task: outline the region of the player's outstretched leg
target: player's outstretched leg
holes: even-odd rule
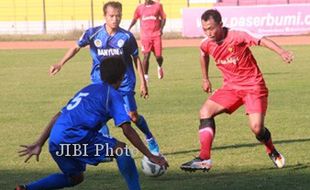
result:
[[[76,185],[82,182],[83,180],[83,175],[82,173],[76,176],[70,176],[63,174],[57,173],[46,177],[34,182],[24,185],[19,185],[14,189],[17,190],[41,190],[43,189],[48,190],[59,189],[67,187],[71,187]]]
[[[158,144],[152,134],[145,119],[142,115],[138,115],[138,119],[136,121],[136,125],[144,134],[145,135],[149,150],[154,154],[158,154],[159,152],[159,148]]]
[[[261,143],[265,145],[266,151],[269,157],[277,168],[283,168],[285,165],[285,160],[284,156],[277,151],[274,146],[272,142],[271,134],[267,127],[263,127],[258,135],[256,135],[257,140],[261,142]]]
[[[129,152],[126,148],[123,148],[123,154],[117,156],[116,158],[118,166],[120,172],[124,178],[127,184],[129,190],[140,190],[139,176],[138,173],[135,163],[131,156]],[[120,152],[119,150],[118,152]]]
[[[211,148],[215,133],[215,123],[214,118],[209,118],[205,119],[201,119],[200,122],[199,130],[200,146],[201,144],[199,157],[195,158],[192,160],[181,165],[180,169],[187,171],[195,171],[197,170],[208,171],[210,170],[212,166],[211,155]]]

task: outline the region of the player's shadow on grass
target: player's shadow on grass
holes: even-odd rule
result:
[[[213,150],[220,150],[231,149],[242,148],[246,148],[258,146],[261,146],[261,143],[250,143],[246,144],[237,144],[221,146],[216,147],[215,145],[212,149]],[[293,139],[283,140],[273,141],[274,144],[288,144],[302,142],[306,142],[310,141],[310,138],[306,138],[302,139]],[[168,153],[170,152],[162,153],[165,155],[174,155],[190,153],[194,152],[198,152],[200,150],[198,149],[190,149],[192,150],[179,151]]]
[[[264,76],[269,75],[286,75],[290,73],[288,72],[264,72],[263,74]]]

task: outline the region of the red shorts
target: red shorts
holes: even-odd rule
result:
[[[154,52],[155,56],[160,57],[158,56],[162,56],[162,43],[161,36],[158,36],[156,37],[141,39],[142,51],[142,53],[148,53],[152,51]]]
[[[225,87],[222,87],[222,88],[215,91],[214,93],[209,99],[219,104],[225,108],[226,108],[228,113],[230,114],[237,110],[240,106],[244,104],[245,106],[245,110],[247,114],[258,113],[260,113],[265,114],[267,109],[268,101],[268,89],[265,87],[254,89],[245,89],[247,90],[242,89],[238,90]]]

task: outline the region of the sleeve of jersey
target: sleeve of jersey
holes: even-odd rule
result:
[[[128,40],[128,48],[130,55],[134,56],[132,57],[137,57],[139,53],[138,48],[137,42],[135,38],[131,33],[130,36]]]
[[[82,34],[80,38],[77,42],[78,46],[80,47],[84,47],[90,44],[90,34],[91,32],[89,28],[88,30],[87,30]]]
[[[160,15],[162,19],[166,19],[166,15],[163,8],[162,4],[160,4]]]
[[[120,94],[115,90],[111,90],[110,92],[109,103],[109,108],[112,119],[113,118],[115,126],[119,127],[121,125],[124,123],[126,123],[130,122],[130,119],[124,107],[124,102]]]
[[[238,36],[242,38],[245,43],[249,46],[255,46],[259,45],[260,41],[262,37],[263,36],[261,36],[257,34],[252,33],[248,31],[243,31],[239,33]]]
[[[200,55],[202,56],[206,56],[204,55],[209,54],[207,47],[207,43],[205,38],[201,43],[200,46]]]
[[[140,9],[141,8],[137,7],[134,13],[134,19],[136,19],[136,20],[140,18]]]

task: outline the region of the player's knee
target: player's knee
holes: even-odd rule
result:
[[[130,112],[129,114],[132,121],[132,122],[137,123],[139,118],[138,113],[136,112]]]
[[[199,130],[207,128],[211,128],[213,131],[214,133],[216,128],[215,122],[213,116],[212,118],[208,118],[200,119],[200,121]]]
[[[200,118],[213,118],[215,115],[215,113],[207,106],[203,106],[200,110]]]
[[[75,186],[83,182],[84,181],[84,177],[83,173],[81,173],[77,175],[70,176],[72,186]]]
[[[263,129],[264,127],[262,123],[258,122],[254,122],[249,125],[251,125],[251,129],[255,135],[259,135]]]
[[[267,129],[269,128],[262,127],[258,133],[256,135],[257,140],[262,142],[266,142],[269,141],[270,137],[271,139],[271,134],[269,130]]]

